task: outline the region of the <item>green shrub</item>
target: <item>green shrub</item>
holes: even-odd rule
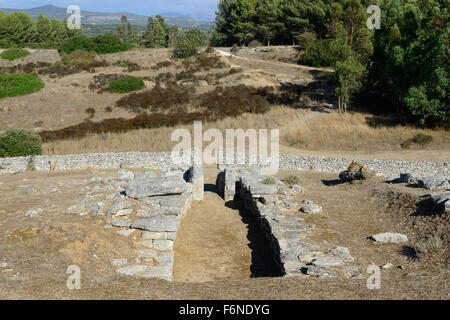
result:
[[[263,179],[262,183],[268,185],[272,185],[276,184],[276,182],[275,178],[271,177],[265,177],[267,178]]]
[[[108,34],[97,36],[92,38],[84,36],[76,36],[65,41],[60,45],[59,50],[62,53],[71,53],[77,50],[94,51],[99,54],[103,54],[119,52],[128,50],[130,48],[129,44],[121,42],[119,38],[113,35]]]
[[[96,54],[94,51],[91,51],[81,50],[79,49],[67,54],[64,53],[62,57],[62,63],[66,65],[70,65],[89,64],[95,61]]]
[[[412,141],[417,144],[421,145],[422,147],[426,145],[427,144],[431,143],[433,141],[433,137],[429,135],[419,134],[417,134],[417,135],[413,137]]]
[[[4,51],[0,54],[1,58],[6,59],[11,61],[17,59],[28,56],[31,53],[26,50],[18,48],[11,48]]]
[[[142,79],[137,77],[131,76],[127,76],[114,81],[109,84],[108,89],[109,91],[119,93],[125,93],[145,88],[145,85]]]
[[[206,35],[203,31],[196,29],[190,29],[184,33],[179,37],[174,49],[173,53],[175,58],[186,58],[191,57],[197,54],[200,46],[204,45],[206,39]]]
[[[42,140],[40,136],[32,131],[22,129],[12,128],[14,129],[9,129],[5,132],[0,134],[0,157],[16,157],[25,156],[40,155],[42,152]]]
[[[293,175],[289,175],[287,176],[282,180],[289,185],[291,185],[300,184],[300,180],[298,176]]]
[[[36,77],[31,75],[21,74],[0,74],[0,98],[9,97],[28,94],[31,93],[36,92],[43,88],[46,85],[40,79]]]
[[[0,48],[5,49],[11,48],[15,46],[14,43],[13,43],[8,40],[3,39],[1,40],[0,41]]]

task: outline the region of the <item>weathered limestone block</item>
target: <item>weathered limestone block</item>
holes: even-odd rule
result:
[[[224,172],[224,200],[226,201],[230,201],[234,200],[236,189],[237,173],[236,169],[232,168],[226,168]]]
[[[427,177],[421,178],[417,181],[419,186],[428,190],[433,190],[437,189],[446,188],[450,186],[449,182],[445,179],[437,176],[431,176]]]
[[[179,229],[180,223],[176,216],[156,216],[137,220],[132,223],[131,227],[135,229],[139,229],[144,230],[155,232],[175,232]]]
[[[370,238],[376,242],[385,243],[391,242],[394,243],[404,242],[408,241],[408,237],[405,235],[397,233],[391,233],[387,232],[389,233],[382,233],[374,235],[373,234]]]
[[[125,187],[125,192],[127,196],[133,198],[137,199],[154,196],[164,195],[179,194],[183,193],[187,191],[187,184],[182,178],[174,176],[175,177],[157,178],[151,179],[144,181],[135,181],[128,183]]]
[[[192,194],[193,200],[200,201],[202,201],[204,197],[204,176],[203,167],[201,166],[194,166],[189,169],[188,180],[188,182],[192,183]]]

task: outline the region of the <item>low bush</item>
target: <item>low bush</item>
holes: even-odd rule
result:
[[[22,129],[12,128],[14,129],[9,129],[5,132],[0,134],[0,157],[16,157],[38,155],[42,154],[42,140],[40,136],[32,131]]]
[[[96,57],[96,53],[93,51],[80,50],[76,50],[68,54],[63,54],[61,62],[66,65],[90,64],[94,62]]]
[[[142,79],[137,77],[131,76],[127,76],[121,78],[114,81],[109,84],[108,89],[110,92],[123,93],[127,93],[133,91],[140,90],[146,87]]]
[[[0,74],[0,98],[9,97],[28,94],[36,92],[43,88],[45,85],[43,81],[36,77],[31,75],[23,74]]]
[[[250,48],[254,48],[263,46],[260,42],[256,40],[252,40],[249,44],[248,42],[248,47]]]
[[[30,53],[29,51],[19,48],[11,48],[2,52],[0,55],[1,58],[12,61],[13,60],[25,57],[29,55]]]
[[[283,180],[283,182],[288,183],[286,184],[290,185],[300,184],[300,178],[298,176],[294,175],[290,175],[286,176]]]
[[[412,141],[417,144],[421,145],[422,147],[432,142],[433,141],[433,137],[429,135],[419,134],[417,134],[417,135],[413,137]]]
[[[93,37],[87,37],[82,35],[73,37],[65,41],[60,45],[59,49],[60,53],[71,53],[77,50],[94,51],[98,54],[114,53],[128,50],[130,47],[130,45],[121,41],[118,37],[110,34],[106,34]]]
[[[401,147],[404,149],[410,149],[411,147],[414,143],[415,142],[411,139],[409,139],[407,140],[402,143],[401,142]]]
[[[134,112],[140,112],[144,110],[148,110],[154,112],[163,111],[172,111],[179,108],[180,106],[184,106],[190,103],[193,96],[193,91],[191,88],[177,85],[176,84],[172,85],[169,84],[166,88],[157,85],[152,89],[137,93],[133,93],[121,99],[117,102],[117,106],[126,108]]]
[[[276,182],[275,178],[271,177],[267,177],[263,179],[262,183],[268,185],[272,185],[276,184]]]

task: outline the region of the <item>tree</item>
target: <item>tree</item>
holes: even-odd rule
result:
[[[338,105],[340,113],[346,112],[348,103],[353,93],[359,89],[362,84],[361,80],[363,76],[366,69],[354,56],[348,58],[344,61],[337,61],[335,69],[335,78],[338,85],[335,92],[338,97]]]
[[[161,48],[169,46],[169,40],[170,32],[172,37],[170,40],[173,41],[175,33],[174,34],[175,29],[169,27],[165,22],[163,17],[157,15],[155,18],[151,17],[148,18],[147,28],[142,37],[142,41],[145,46],[149,48]]]
[[[122,16],[121,18],[121,22],[117,27],[117,35],[119,39],[123,42],[130,43],[137,43],[138,39],[137,33],[137,29],[136,27],[132,27],[130,23],[128,21],[126,16]]]
[[[37,26],[38,40],[40,43],[49,42],[51,41],[52,25],[51,20],[41,14],[38,17],[37,22]]]
[[[254,27],[257,37],[267,43],[267,46],[270,46],[272,39],[274,39],[279,30],[283,28],[283,24],[280,20],[281,14],[280,0],[260,0],[255,8],[256,14],[256,26]]]
[[[189,30],[180,35],[177,41],[174,51],[174,56],[178,58],[187,58],[196,55],[200,46],[204,45],[206,40],[206,36],[204,32],[198,29],[189,29]]]

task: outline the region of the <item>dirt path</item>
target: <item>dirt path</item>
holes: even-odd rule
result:
[[[223,50],[216,49],[218,53],[219,53],[226,58],[231,58],[245,61],[250,62],[254,62],[258,63],[259,67],[260,68],[264,66],[274,66],[283,68],[298,69],[304,71],[331,71],[331,69],[323,68],[312,67],[301,65],[295,65],[295,64],[276,61],[271,61],[265,60],[246,57],[242,57]]]
[[[206,192],[204,202],[194,202],[192,207],[182,221],[174,247],[175,257],[173,280],[179,282],[202,282],[218,280],[238,280],[247,279],[251,276],[250,267],[252,260],[252,255],[247,238],[247,226],[243,223],[238,210],[227,208],[223,200],[215,193]]]

